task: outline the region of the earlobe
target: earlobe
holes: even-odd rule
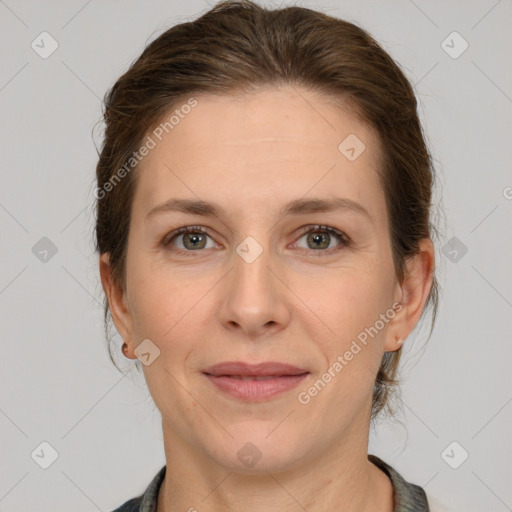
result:
[[[435,266],[435,251],[431,239],[422,239],[419,243],[419,249],[418,253],[408,259],[406,267],[406,273],[403,282],[400,286],[401,290],[401,297],[402,308],[396,315],[390,327],[384,346],[384,351],[393,351],[398,350],[417,324],[422,314],[427,299],[432,286]]]
[[[113,322],[116,328],[123,339],[129,343],[132,332],[132,324],[131,313],[125,305],[125,300],[124,293],[120,286],[114,282],[111,270],[109,258],[109,253],[104,253],[100,255],[99,264],[99,268],[102,285],[108,300]]]

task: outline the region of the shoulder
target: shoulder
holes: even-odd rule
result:
[[[423,488],[407,481],[392,467],[376,456],[369,454],[368,459],[380,469],[387,474],[391,481],[393,486],[394,502],[394,507],[393,512],[435,512],[430,509],[426,494]]]
[[[428,502],[430,507],[430,512],[450,512],[450,509],[447,508],[446,504],[443,503],[438,499],[427,493]]]
[[[153,512],[156,510],[159,491],[165,476],[166,466],[163,466],[153,478],[144,492],[140,495],[130,499],[114,510],[113,512]]]
[[[114,510],[113,512],[139,512],[140,506],[142,499],[142,495],[131,499],[127,501],[119,507]]]

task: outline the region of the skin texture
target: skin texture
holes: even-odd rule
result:
[[[406,339],[420,318],[431,283],[435,251],[428,238],[420,244],[421,253],[409,261],[407,278],[400,284],[395,278],[384,194],[376,173],[382,155],[377,134],[347,110],[334,107],[328,99],[301,87],[268,88],[235,97],[196,94],[198,105],[141,161],[128,241],[126,290],[112,283],[107,254],[100,257],[100,273],[116,327],[128,346],[127,356],[134,358],[134,349],[147,337],[160,349],[160,355],[143,370],[152,397],[161,414],[168,471],[159,496],[158,512],[195,509],[217,511],[310,511],[331,510],[392,512],[392,487],[387,476],[367,460],[371,400],[374,380],[384,352],[399,349],[396,339]],[[243,403],[218,391],[201,372],[211,365],[226,360],[251,362],[280,361],[309,370],[308,378],[296,388],[261,403]],[[397,300],[404,306],[306,406],[299,402],[296,395],[312,386],[365,328],[372,326]],[[336,196],[356,200],[368,211],[369,217],[348,210],[283,217],[278,212],[287,202],[302,198],[327,198]],[[145,221],[148,211],[172,197],[219,203],[226,211],[225,219],[169,211]],[[182,226],[202,226],[210,232],[194,251],[193,235],[179,235],[166,248],[162,241]],[[350,134],[355,134],[367,147],[355,161],[349,161],[337,147]],[[323,244],[299,229],[311,226],[313,235],[326,234],[313,226],[326,225],[347,234],[353,242],[347,247],[332,233]],[[249,264],[235,250],[248,235],[255,239],[264,252]],[[261,459],[250,469],[237,456],[238,451],[249,441],[261,452]]]

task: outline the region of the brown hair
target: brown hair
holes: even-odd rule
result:
[[[104,121],[106,125],[103,143],[97,166],[97,196],[96,251],[109,254],[113,280],[123,288],[126,282],[125,267],[130,214],[136,183],[136,165],[132,158],[150,131],[176,106],[196,93],[225,94],[248,91],[262,85],[299,85],[349,104],[379,135],[384,153],[382,167],[379,171],[388,209],[393,258],[397,279],[402,283],[407,257],[417,254],[419,239],[432,237],[436,227],[430,221],[432,188],[435,175],[417,112],[417,102],[412,87],[397,64],[365,30],[349,22],[298,6],[269,10],[249,0],[221,2],[196,20],[174,26],[152,41],[105,95]],[[390,393],[397,382],[396,377],[401,350],[385,353],[373,387],[372,420],[386,405],[389,412]],[[435,275],[425,306],[432,306],[433,312],[430,336],[434,325],[438,306],[438,283]],[[109,305],[106,295],[104,301],[105,326],[110,357],[113,362],[109,332]],[[134,168],[132,172],[125,166],[128,161]]]

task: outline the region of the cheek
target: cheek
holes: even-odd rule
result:
[[[174,332],[183,324],[187,324],[200,307],[201,298],[209,291],[208,282],[180,277],[178,272],[164,272],[160,269],[153,269],[135,277],[132,282],[132,298],[131,303],[134,314],[135,328],[139,335],[160,340],[166,339],[174,336]]]
[[[186,378],[191,369],[197,366],[197,353],[201,354],[201,346],[208,340],[207,336],[213,329],[212,325],[216,318],[216,308],[212,302],[214,295],[212,291],[218,278],[193,279],[189,276],[179,278],[173,271],[172,276],[152,271],[149,277],[133,282],[134,299],[132,303],[134,314],[134,328],[136,339],[140,340],[149,339],[159,348],[159,356],[152,365],[143,367],[147,382],[153,396],[161,394],[162,390],[177,384],[164,369],[181,381]],[[180,390],[178,385],[174,391]]]
[[[364,406],[371,398],[375,378],[383,353],[383,337],[387,327],[386,323],[380,321],[381,315],[387,311],[384,296],[376,282],[371,285],[363,279],[355,277],[351,279],[343,279],[326,294],[316,294],[316,311],[322,322],[322,327],[311,325],[311,330],[308,334],[317,344],[324,357],[323,367],[318,378],[325,383],[327,389],[319,403],[323,402],[324,407],[338,411],[334,415],[339,415],[339,421],[343,422],[348,410],[354,410]],[[328,335],[319,337],[320,329]]]
[[[312,312],[322,319],[331,333],[341,339],[347,339],[357,335],[360,330],[372,324],[379,318],[379,314],[385,312],[388,292],[379,280],[379,276],[370,269],[355,268],[350,270],[342,269],[337,276],[331,276],[323,282],[317,281],[315,286],[311,286],[311,282],[305,283],[302,297],[308,297],[305,301],[311,308]]]
[[[386,303],[389,292],[384,283],[379,280],[379,275],[368,266],[366,274],[360,269],[345,273],[338,279],[331,279],[323,293],[310,291],[307,302],[313,312],[322,320],[318,325],[316,319],[310,326],[309,337],[317,342],[324,355],[324,371],[330,370],[330,374],[336,374],[334,388],[343,394],[348,403],[355,387],[367,388],[369,393],[373,385],[373,381],[383,355],[383,342],[388,323],[392,317],[389,313],[391,304]],[[318,336],[319,332],[324,332],[325,336]],[[313,314],[309,318],[316,318]],[[336,367],[332,366],[337,361]]]

